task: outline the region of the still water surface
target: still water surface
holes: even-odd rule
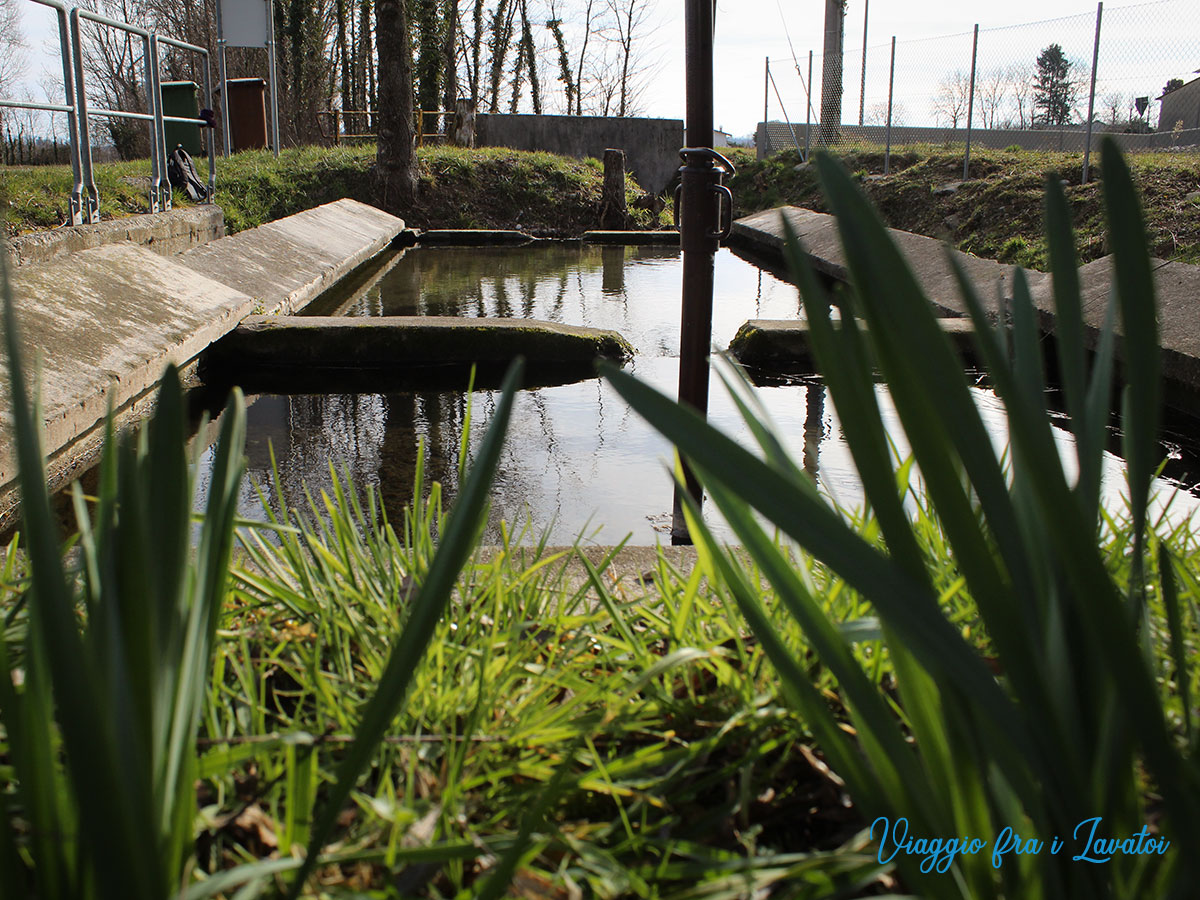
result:
[[[322,308],[348,315],[436,315],[525,317],[618,330],[639,352],[630,367],[634,374],[673,396],[676,390],[681,269],[677,248],[556,244],[528,248],[420,248],[402,252],[378,280]],[[536,531],[548,530],[553,543],[569,543],[580,535],[600,543],[615,543],[630,535],[633,544],[650,544],[669,535],[672,488],[667,473],[671,447],[601,380],[524,391],[518,396],[494,491],[487,540],[496,540],[501,518],[511,526],[531,522]],[[411,497],[418,441],[427,442],[427,476],[442,481],[451,497],[456,487],[456,458],[468,400],[463,392],[411,391],[373,394],[258,395],[248,409],[250,474],[260,485],[268,483],[272,448],[288,503],[303,504],[305,484],[314,493],[330,485],[329,462],[349,472],[360,487],[377,486],[394,523]],[[814,378],[758,391],[786,446],[829,494],[847,506],[861,503],[861,489],[824,386]],[[795,288],[724,249],[715,258],[713,345],[725,349],[739,326],[750,318],[797,318],[800,308]],[[741,440],[750,441],[731,403],[714,379],[709,418]],[[478,391],[471,396],[470,444],[477,447],[496,400],[496,392]],[[975,398],[999,446],[1005,442],[1003,407],[989,390],[977,388]],[[1109,454],[1105,463],[1105,495],[1116,505],[1124,479],[1122,460]],[[242,514],[262,518],[257,494],[249,487],[243,497]],[[876,389],[890,427],[897,421],[885,388]],[[1179,514],[1196,506],[1196,498],[1186,493],[1173,502]],[[712,509],[705,511],[720,535],[729,536]],[[902,453],[907,446],[897,426],[891,428]],[[1070,446],[1068,434],[1057,432],[1063,448]]]

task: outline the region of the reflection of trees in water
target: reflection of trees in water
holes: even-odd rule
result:
[[[598,246],[564,242],[540,246],[533,252],[527,247],[420,248],[408,251],[347,314],[352,315],[453,315],[500,316],[513,316],[512,295],[520,296],[521,316],[538,317],[538,300],[550,305],[568,272],[601,272],[601,294],[624,294],[624,266],[642,261],[677,259],[678,249],[670,246]],[[577,282],[582,296],[584,282]]]
[[[459,490],[457,463],[467,399],[459,392],[413,392],[384,395],[373,394],[307,395],[267,397],[250,407],[251,429],[268,433],[276,456],[283,498],[292,507],[308,510],[306,491],[315,499],[331,486],[330,461],[340,475],[348,470],[361,496],[370,487],[378,487],[388,519],[399,529],[403,521],[403,509],[412,501],[419,441],[426,442],[424,498],[432,481],[441,482],[446,503],[451,503]],[[546,524],[560,509],[562,486],[588,478],[576,470],[590,461],[572,458],[557,439],[558,426],[579,427],[584,424],[573,420],[556,424],[556,411],[539,390],[520,393],[496,478],[487,532],[492,540],[498,535],[501,518],[518,528],[526,522],[529,507],[537,510],[538,524]],[[497,396],[493,391],[473,394],[468,452],[473,459],[493,414]],[[248,446],[249,473],[264,487],[269,502],[274,503],[268,442],[265,438]]]

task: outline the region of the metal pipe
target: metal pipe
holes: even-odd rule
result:
[[[809,50],[808,75],[806,87],[806,112],[805,137],[803,161],[807,162],[809,157],[811,121],[811,115],[813,108],[811,101],[812,76],[813,60],[813,51]]]
[[[82,62],[80,27],[81,10],[76,6],[70,11],[69,26],[73,57],[75,101],[80,150],[81,210],[83,221],[88,224],[98,222],[98,196],[92,165],[84,74]]]
[[[1099,2],[1097,9],[1095,34],[1088,111],[1084,158],[1081,183],[1087,184],[1089,179],[1090,152],[1093,129],[1094,103],[1097,74],[1098,55],[1100,43],[1103,3]]]
[[[268,51],[269,81],[271,111],[272,141],[273,155],[278,158],[280,151],[277,88],[277,73],[272,6],[270,0],[266,0],[264,4],[269,38],[267,47]]]
[[[158,49],[158,37],[152,33],[148,40],[147,57],[150,73],[150,80],[148,88],[149,98],[154,115],[154,123],[152,141],[155,151],[152,155],[152,166],[154,156],[158,156],[157,172],[152,179],[152,192],[156,192],[156,200],[160,211],[171,210],[173,201],[172,190],[167,171],[167,155],[162,108],[161,83],[161,70]]]
[[[64,94],[68,109],[68,138],[73,179],[72,193],[69,202],[70,224],[77,225],[84,223],[82,167],[80,157],[81,136],[77,112],[77,100],[72,62],[72,45],[67,8],[56,0],[33,0],[55,9],[59,32],[60,50],[62,65]],[[88,139],[85,132],[83,139]]]
[[[770,74],[769,57],[765,57],[765,64],[764,91],[764,108],[763,119],[764,125],[768,122],[769,106]]]
[[[691,406],[705,416],[707,410],[709,379],[708,359],[711,341],[714,254],[718,246],[718,209],[712,193],[719,179],[713,167],[713,54],[714,0],[687,0],[685,9],[686,135],[687,146],[681,153],[686,161],[681,170],[681,243],[683,264],[678,401]],[[676,486],[673,506],[672,543],[691,543],[683,513],[683,498]],[[703,500],[702,489],[687,466],[684,471],[687,492],[699,503]]]
[[[886,144],[885,148],[884,175],[890,174],[891,126],[892,122],[895,54],[896,39],[894,35],[891,44],[891,57],[889,73],[889,82],[887,112],[885,135]]]
[[[979,26],[976,22],[974,29],[969,87],[968,112],[966,127],[966,139],[963,172],[963,181],[967,180],[969,164],[972,126],[976,76],[976,66]]]
[[[31,102],[8,100],[0,100],[0,107],[13,108],[19,108],[43,111],[58,112],[72,112],[75,108],[69,105]]]

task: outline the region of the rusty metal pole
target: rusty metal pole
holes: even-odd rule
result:
[[[714,258],[722,232],[720,190],[722,169],[713,164],[725,162],[712,148],[713,128],[713,43],[715,0],[686,0],[685,17],[686,86],[686,147],[681,150],[680,224],[683,267],[678,400],[706,415],[709,383],[708,359],[711,342]],[[673,503],[672,543],[691,543],[682,511],[683,499],[677,486]],[[703,493],[691,470],[685,470],[686,488],[699,504]]]

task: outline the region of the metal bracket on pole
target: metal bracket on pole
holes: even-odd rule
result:
[[[974,29],[968,103],[966,130],[966,141],[963,172],[963,181],[968,180],[971,138],[976,77],[976,66],[979,26],[976,22]]]

